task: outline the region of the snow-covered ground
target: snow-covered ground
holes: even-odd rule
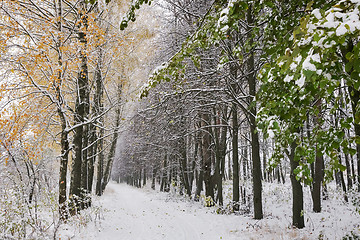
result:
[[[216,214],[217,207],[207,208],[198,203],[174,193],[161,193],[147,188],[139,189],[123,184],[109,183],[104,195],[94,200],[94,206],[75,219],[71,220],[67,225],[63,225],[58,232],[58,238],[62,239],[141,240],[148,240],[167,239],[172,240],[223,239],[341,239],[348,234],[350,237],[352,230],[356,235],[360,235],[360,221],[359,214],[352,204],[344,204],[335,189],[329,188],[330,196],[337,196],[323,202],[323,212],[315,214],[311,210],[311,203],[307,188],[305,188],[305,228],[300,230],[291,227],[291,194],[290,184],[264,184],[264,220],[254,220],[250,215]]]

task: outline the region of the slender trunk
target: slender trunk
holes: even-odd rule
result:
[[[197,140],[199,144],[198,144],[200,152],[201,158],[200,156],[200,161],[198,174],[196,190],[195,199],[195,201],[199,201],[200,195],[202,190],[203,190],[204,172],[204,159],[202,155],[203,155],[201,150],[202,148],[202,142],[200,137],[198,140]]]
[[[80,52],[81,65],[77,80],[77,95],[75,105],[75,113],[74,120],[75,124],[80,126],[75,128],[74,133],[73,142],[74,150],[72,170],[71,176],[70,193],[71,203],[72,205],[70,210],[71,214],[75,214],[81,210],[82,206],[81,202],[83,201],[84,195],[81,188],[82,186],[82,180],[83,168],[82,162],[84,158],[83,153],[84,142],[83,141],[83,137],[88,135],[85,129],[85,122],[88,114],[89,100],[89,90],[88,75],[87,54],[86,56],[87,45],[86,32],[82,31],[78,31],[78,39],[82,48]],[[81,11],[80,16],[81,20],[81,24],[84,24],[86,30],[87,26],[86,5],[85,1],[81,1],[80,5],[81,7]]]
[[[178,160],[180,160],[180,164],[181,176],[182,181],[186,191],[186,193],[190,198],[191,196],[191,189],[190,189],[188,173],[187,161],[186,142],[184,138],[181,139],[182,157]]]
[[[223,204],[223,181],[225,169],[225,165],[226,147],[226,141],[227,131],[226,122],[225,118],[227,114],[227,107],[225,106],[221,123],[225,127],[221,127],[220,135],[219,150],[219,178],[217,183],[218,187],[218,194],[217,198],[220,206],[224,205]]]
[[[164,191],[167,192],[169,191],[168,187],[167,178],[168,180],[167,173],[168,169],[167,164],[167,153],[164,158],[163,168],[162,172],[161,183],[160,191]]]
[[[211,152],[210,148],[211,144],[211,138],[208,126],[210,122],[210,119],[209,114],[205,113],[207,114],[203,114],[202,120],[203,124],[202,123],[203,128],[202,141],[202,152],[204,167],[204,174],[205,192],[205,196],[207,197],[211,197],[213,201],[214,199],[214,191],[211,176],[212,163],[211,158]],[[208,206],[211,206],[212,204],[210,201]]]
[[[256,117],[257,113],[256,104],[253,104],[253,101],[256,94],[256,86],[255,63],[255,58],[253,50],[252,50],[248,59],[247,66],[250,73],[248,77],[249,94],[251,97],[250,102],[251,102],[249,110],[250,112],[249,116],[250,122],[251,141],[252,151],[252,160],[253,188],[254,196],[253,194],[254,210],[254,219],[263,219],[262,200],[262,187],[261,176],[262,178],[261,168],[260,149],[258,133],[256,127]],[[248,24],[253,25],[253,15],[251,5],[248,9],[247,18]],[[253,39],[250,32],[249,40],[249,44],[252,45]]]
[[[189,188],[191,192],[193,188],[193,184],[195,176],[193,175],[195,175],[196,159],[194,158],[191,163],[191,169],[189,175]]]
[[[313,184],[312,193],[313,207],[313,211],[318,213],[321,212],[321,187],[323,179],[324,174],[324,170],[323,165],[324,167],[323,160],[323,156],[317,153],[315,163],[315,168]]]
[[[263,149],[263,180],[266,181],[267,179],[267,168],[266,170],[267,162],[266,156],[267,152],[267,145],[266,140],[263,136],[263,144],[264,142]]]
[[[233,206],[233,210],[238,212],[239,208],[239,166],[238,139],[238,124],[237,111],[237,107],[234,102],[232,105],[232,126],[233,130],[232,139],[232,144],[233,152],[232,150],[233,158]]]
[[[155,190],[156,180],[156,167],[153,167],[152,176],[152,182],[151,187],[154,191]]]
[[[101,128],[99,133],[98,150],[97,170],[96,183],[96,185],[95,192],[97,196],[101,196],[102,194],[101,188],[102,184],[103,174],[104,156],[104,152],[103,154],[104,148],[103,144],[104,146],[103,138],[105,133],[103,128]]]
[[[303,206],[303,191],[302,186],[300,181],[296,179],[296,177],[294,173],[294,171],[299,165],[298,161],[295,158],[295,150],[297,146],[295,142],[294,141],[291,145],[291,152],[289,157],[290,161],[290,165],[291,169],[290,176],[292,188],[293,205],[292,209],[293,215],[293,226],[297,227],[298,228],[303,228],[305,227],[304,223]]]
[[[112,140],[110,148],[108,155],[107,163],[103,174],[103,179],[101,183],[101,189],[102,193],[105,189],[110,179],[112,166],[114,161],[116,151],[118,136],[118,130],[120,126],[121,113],[121,109],[117,108],[115,112],[116,114],[115,125],[115,129],[112,138]],[[120,95],[122,90],[122,86],[120,84],[118,87],[119,97]]]
[[[346,169],[347,175],[346,173],[347,177],[347,185],[349,191],[352,187],[351,169],[349,159],[348,153],[347,155],[346,153],[344,154],[345,158]]]
[[[339,177],[339,179],[342,189],[344,193],[344,198],[345,202],[348,202],[347,191],[345,182],[344,177],[343,171],[340,171],[340,169],[337,173]],[[339,154],[339,164],[342,164],[341,154],[340,156]],[[340,148],[339,151],[340,153]]]
[[[247,170],[248,162],[248,149],[247,144],[245,139],[244,141],[244,146],[242,152],[242,158],[243,174],[243,180],[245,180],[245,182],[248,178]]]
[[[88,168],[87,173],[88,171],[88,177],[87,182],[88,192],[91,193],[93,187],[94,175],[94,170],[97,152],[98,145],[97,140],[96,128],[95,125],[91,124],[89,127],[89,132],[90,136],[89,141],[91,145],[88,150],[88,155],[89,153],[88,160]]]
[[[285,175],[283,171],[282,163],[280,161],[279,165],[280,171],[282,182],[284,185],[285,183]]]
[[[59,188],[59,194],[60,218],[64,220],[68,218],[67,213],[66,203],[67,197],[66,189],[67,187],[67,175],[68,159],[69,151],[70,151],[69,147],[68,134],[66,130],[66,121],[60,109],[59,110],[59,115],[62,123],[61,124],[62,128],[61,135],[61,148],[60,167]]]
[[[60,143],[61,149],[60,163],[59,186],[59,194],[58,198],[60,215],[60,219],[64,220],[68,218],[67,213],[67,209],[66,205],[67,195],[66,191],[67,189],[67,173],[69,153],[70,150],[69,147],[68,133],[66,129],[67,127],[66,117],[60,105],[57,110],[60,119],[61,125],[61,139]],[[62,82],[62,73],[60,70],[58,73],[58,81],[56,85],[56,96],[59,103],[63,103],[62,95],[60,87]],[[58,29],[59,33],[62,32],[62,0],[58,0],[57,17],[59,18],[58,25]],[[59,52],[58,59],[59,67],[62,68],[63,64],[62,55],[60,50]],[[58,39],[58,47],[61,47],[61,41],[62,40]]]

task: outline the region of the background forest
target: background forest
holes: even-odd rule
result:
[[[61,225],[74,219],[81,221],[81,211],[87,209],[90,218],[97,214],[92,202],[94,195],[102,195],[110,179],[139,187],[146,185],[164,192],[173,191],[191,201],[215,208],[217,214],[245,214],[259,220],[272,214],[265,207],[268,186],[282,186],[291,181],[292,227],[305,228],[304,193],[310,191],[313,212],[321,214],[324,201],[339,195],[343,205],[355,209],[353,213],[359,215],[360,167],[360,0],[309,1],[191,0],[135,1],[69,0],[3,0],[0,4],[0,180],[0,237],[7,239],[26,239],[55,238]],[[359,233],[352,232],[355,239]]]

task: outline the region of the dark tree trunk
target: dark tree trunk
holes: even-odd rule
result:
[[[61,149],[60,166],[59,187],[59,203],[60,217],[63,221],[64,220],[68,218],[67,213],[67,208],[65,202],[66,204],[67,196],[66,190],[67,182],[67,175],[68,159],[69,151],[70,151],[69,147],[68,134],[66,130],[66,121],[60,109],[59,110],[59,114],[62,124],[61,122],[62,127],[61,138]]]
[[[351,172],[351,168],[349,160],[349,158],[348,154],[344,154],[345,158],[346,169],[347,175],[347,186],[349,191],[352,187],[352,181]]]
[[[299,165],[298,161],[295,158],[295,150],[297,146],[295,142],[293,142],[291,146],[291,152],[289,157],[290,161],[291,170],[290,174],[290,178],[292,187],[293,207],[292,206],[293,218],[293,226],[297,227],[298,228],[303,228],[305,227],[304,223],[303,206],[303,191],[302,187],[301,182],[297,180],[294,171]]]
[[[68,133],[66,129],[67,127],[66,118],[65,114],[62,110],[60,105],[57,110],[60,119],[61,125],[61,143],[60,141],[61,149],[60,163],[59,184],[59,192],[58,201],[59,205],[60,219],[64,220],[68,218],[66,202],[67,198],[67,174],[68,164],[69,150],[70,152],[69,146]],[[56,84],[56,97],[58,102],[61,103],[63,102],[62,95],[60,87],[62,80],[62,73],[60,70],[58,73],[58,84]],[[62,18],[62,0],[58,1],[57,15],[60,20]],[[59,53],[58,58],[59,66],[62,67],[63,65],[62,55]],[[58,23],[58,31],[62,33],[62,22],[60,21]],[[61,46],[61,40],[58,38],[59,46]]]
[[[157,167],[153,167],[152,176],[152,182],[151,187],[154,191],[155,190],[156,180],[156,171],[157,173],[156,168]]]
[[[184,138],[181,139],[182,157],[181,156],[179,160],[180,160],[180,164],[181,176],[182,181],[186,191],[186,193],[190,198],[191,196],[191,191],[189,181],[188,170],[187,161],[186,142]]]
[[[337,173],[339,177],[339,179],[342,189],[344,193],[344,201],[347,202],[348,202],[347,191],[345,182],[344,177],[343,171],[340,171],[340,169]],[[342,164],[341,154],[340,156],[339,154],[339,164]],[[340,148],[339,151],[340,153]]]
[[[102,190],[102,185],[104,169],[104,160],[103,145],[103,141],[99,142],[99,152],[97,166],[97,171],[96,184],[96,188],[95,192],[97,196],[102,196],[103,191]],[[100,129],[100,135],[101,139],[104,134],[104,130],[102,129]]]
[[[317,154],[315,162],[314,177],[312,190],[313,210],[313,211],[318,213],[321,212],[321,187],[323,179],[324,173],[324,165],[323,156],[318,154]]]
[[[198,175],[197,182],[195,198],[195,201],[199,201],[200,196],[203,189],[204,173],[204,158],[201,150],[202,148],[202,142],[200,137],[198,140],[199,144],[198,144],[200,152],[201,157],[200,160]]]
[[[249,117],[250,123],[251,140],[252,152],[252,160],[253,188],[254,196],[253,194],[254,210],[254,219],[263,219],[262,200],[262,184],[261,179],[262,175],[261,170],[260,147],[259,143],[259,139],[256,127],[256,114],[257,116],[256,104],[250,104],[249,112],[250,111]],[[252,103],[256,94],[256,86],[255,63],[255,58],[253,50],[252,50],[248,59],[247,65],[249,73],[248,78],[247,76],[249,88],[250,102]],[[253,17],[252,8],[253,7],[249,6],[247,16],[247,20],[249,25],[253,25]],[[251,33],[249,39],[249,44],[252,45],[253,41]]]
[[[263,138],[264,145],[263,146],[263,180],[266,181],[267,179],[267,168],[266,170],[267,162],[266,156],[267,152],[267,148],[266,143],[267,145],[265,138]]]
[[[211,142],[211,138],[209,130],[211,130],[207,127],[210,123],[210,118],[208,113],[204,114],[203,113],[202,119],[203,125],[202,123],[203,128],[202,137],[202,152],[204,167],[203,169],[204,171],[205,195],[207,197],[211,197],[213,201],[214,199],[214,192],[211,175],[212,166],[211,149],[210,150]],[[209,206],[212,206],[212,202],[210,202]]]
[[[168,169],[167,162],[167,155],[165,155],[164,160],[162,173],[161,182],[160,191],[168,192],[169,191],[168,184],[168,178],[167,173]]]
[[[238,139],[238,124],[237,111],[237,107],[234,102],[232,105],[232,129],[233,127],[232,136],[232,145],[233,151],[232,149],[233,159],[233,210],[235,211],[239,211],[239,166]]]
[[[81,65],[77,80],[77,95],[75,105],[75,112],[74,121],[77,126],[74,131],[73,144],[74,153],[71,177],[70,191],[71,207],[71,214],[76,214],[82,207],[82,203],[84,199],[84,195],[81,188],[83,169],[82,170],[83,165],[82,162],[84,158],[83,153],[84,141],[83,143],[83,137],[88,135],[85,129],[85,122],[88,114],[89,100],[89,94],[88,71],[86,50],[87,46],[86,32],[79,31],[78,34],[78,39],[83,47],[80,52]],[[87,23],[87,16],[81,12],[80,18],[82,19],[82,23],[86,29]],[[81,11],[85,12],[86,7],[84,6],[86,5],[85,1],[81,1]]]
[[[194,158],[191,163],[191,169],[189,175],[189,188],[191,192],[193,188],[193,184],[195,176],[195,175],[196,159]]]

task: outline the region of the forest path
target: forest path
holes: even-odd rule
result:
[[[154,191],[147,186],[140,189],[123,184],[117,184],[110,181],[103,196],[93,198],[93,206],[79,215],[67,224],[63,225],[59,231],[59,239],[64,240],[189,240],[245,240],[256,239],[277,240],[300,239],[317,239],[325,234],[325,239],[340,239],[352,230],[359,232],[359,226],[358,215],[355,211],[355,207],[349,208],[349,205],[344,205],[340,194],[338,199],[332,199],[323,202],[324,211],[320,214],[312,212],[311,198],[309,191],[305,191],[306,227],[302,230],[291,228],[291,203],[290,182],[286,185],[264,184],[264,200],[265,218],[261,220],[255,220],[249,215],[245,216],[236,214],[222,215],[214,213],[217,207],[207,208],[198,203],[188,200],[176,193],[165,193]],[[329,188],[335,190],[336,186]],[[278,199],[285,199],[283,202]]]
[[[104,218],[98,227],[98,231],[93,231],[93,236],[87,236],[88,239],[117,240],[115,239],[128,240],[155,240],[159,239],[180,240],[193,240],[204,239],[209,240],[214,239],[240,239],[235,236],[237,231],[232,231],[226,227],[226,223],[229,219],[224,216],[204,212],[204,209],[195,209],[191,203],[186,201],[168,201],[158,197],[166,195],[162,194],[158,194],[142,189],[137,189],[124,184],[109,183],[105,192],[101,199],[101,203],[104,209],[102,218]]]

